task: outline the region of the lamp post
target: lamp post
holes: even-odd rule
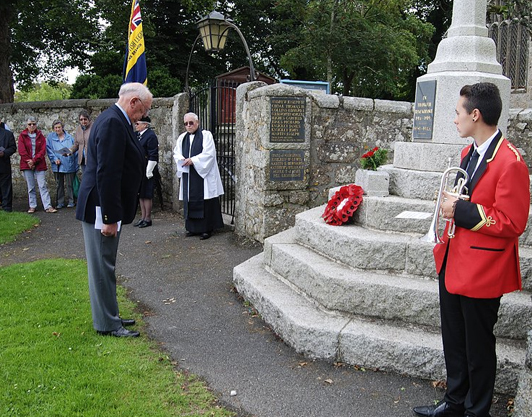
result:
[[[241,32],[231,19],[227,19],[220,13],[216,11],[213,11],[198,21],[197,26],[200,32],[198,36],[195,40],[190,53],[187,66],[185,91],[186,89],[188,92],[188,80],[189,68],[193,51],[197,42],[201,37],[206,52],[218,52],[224,49],[229,29],[232,28],[238,33],[243,43],[248,57],[250,70],[250,81],[255,81],[257,78],[254,68],[251,56],[246,40]]]

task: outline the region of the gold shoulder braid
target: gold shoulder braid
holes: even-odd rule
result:
[[[514,148],[512,144],[508,143],[507,145],[510,150],[516,155],[517,161],[519,161],[521,160],[519,152]]]

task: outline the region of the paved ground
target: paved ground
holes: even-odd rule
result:
[[[416,405],[428,404],[442,396],[442,391],[432,386],[431,382],[368,370],[358,370],[351,366],[339,366],[323,361],[312,361],[296,353],[274,334],[265,323],[246,306],[234,291],[232,283],[232,268],[261,251],[261,247],[251,243],[238,241],[232,231],[226,230],[205,241],[194,238],[185,238],[182,218],[171,212],[155,212],[153,227],[138,229],[127,224],[122,231],[117,269],[121,281],[130,291],[130,297],[139,303],[139,310],[143,313],[148,335],[159,342],[180,367],[201,376],[208,384],[224,405],[237,411],[240,416],[275,417],[358,417],[411,416],[411,408]],[[45,214],[42,209],[35,214],[42,220],[41,226],[0,250],[0,266],[52,257],[85,258],[81,228],[72,209],[64,209],[55,214]],[[492,417],[505,417],[506,398],[500,398],[492,408]],[[26,210],[25,201],[18,201],[15,210]],[[229,395],[234,390],[237,396]]]

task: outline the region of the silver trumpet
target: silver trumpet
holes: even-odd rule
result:
[[[459,167],[450,167],[444,171],[442,176],[435,209],[429,231],[427,233],[421,240],[427,242],[438,244],[444,243],[439,234],[438,228],[441,215],[441,206],[443,194],[443,191],[446,191],[453,196],[459,199],[465,200],[469,200],[469,197],[467,187],[465,186],[469,179],[468,173],[463,169]],[[462,173],[463,177],[458,180],[453,188],[447,191],[449,175],[454,171]],[[454,219],[443,219],[446,221],[450,222],[448,230],[448,236],[450,239],[455,237],[455,226]]]

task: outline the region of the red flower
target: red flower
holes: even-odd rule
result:
[[[341,187],[329,201],[322,216],[327,224],[334,225],[341,225],[349,220],[362,202],[363,189],[361,187],[351,183],[350,185]]]

